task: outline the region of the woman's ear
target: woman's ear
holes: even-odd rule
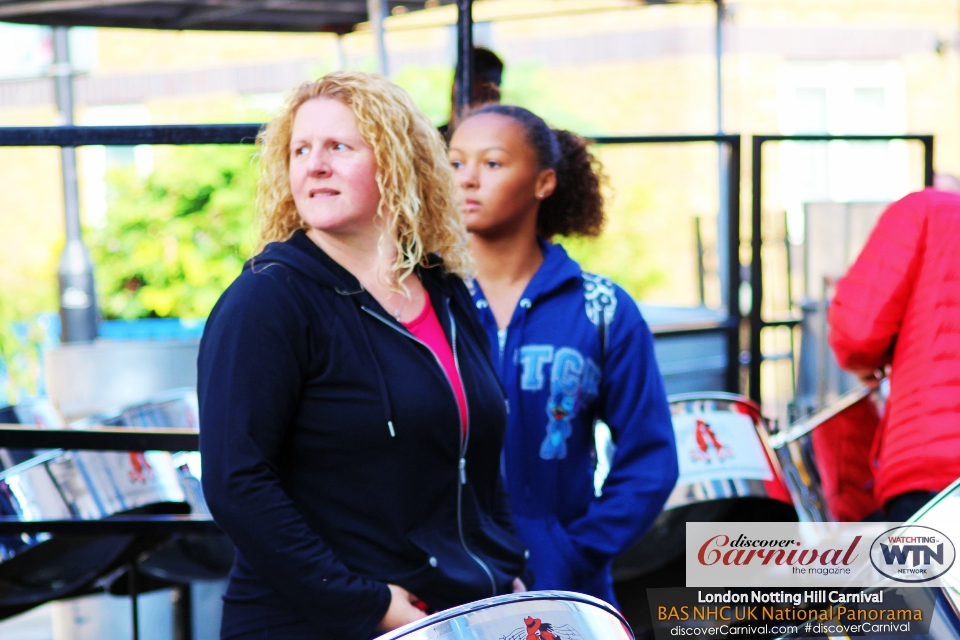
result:
[[[538,200],[543,200],[549,197],[556,190],[557,180],[556,171],[553,169],[545,169],[539,173],[536,180],[535,187],[535,193]]]

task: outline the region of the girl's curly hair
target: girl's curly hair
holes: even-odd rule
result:
[[[555,169],[557,177],[557,185],[553,193],[541,202],[537,217],[537,234],[548,239],[556,235],[594,237],[599,235],[605,220],[601,185],[605,180],[600,163],[588,150],[588,140],[568,131],[551,129],[539,116],[521,107],[496,104],[484,106],[470,113],[468,118],[483,114],[494,114],[509,117],[524,128],[528,143],[535,152],[541,169]]]
[[[436,253],[443,258],[446,270],[465,277],[471,274],[466,239],[466,232],[459,214],[455,181],[440,134],[404,91],[381,75],[350,71],[331,73],[314,82],[303,84],[292,92],[280,114],[263,127],[257,138],[261,171],[258,189],[259,252],[267,243],[288,240],[296,230],[309,228],[301,218],[294,203],[289,174],[290,144],[294,119],[298,108],[309,99],[324,97],[339,100],[353,110],[361,137],[373,149],[377,164],[376,178],[381,197],[378,214],[386,223],[383,234],[393,242],[398,255],[391,269],[400,283],[420,264],[427,265],[427,254]]]

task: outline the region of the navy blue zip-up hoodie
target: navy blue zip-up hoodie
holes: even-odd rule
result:
[[[524,549],[515,535],[503,492],[499,463],[506,416],[502,389],[490,362],[486,338],[474,315],[469,293],[461,280],[437,267],[417,270],[455,354],[467,397],[469,430],[462,436],[459,410],[451,385],[434,355],[376,302],[352,275],[323,253],[301,230],[286,242],[272,244],[250,262],[219,300],[205,327],[198,362],[203,492],[215,519],[239,551],[224,600],[223,638],[267,628],[281,628],[291,637],[362,640],[372,637],[389,604],[388,582],[404,586],[435,610],[510,591],[512,580],[524,571]]]
[[[540,240],[544,261],[526,287],[503,337],[480,287],[474,286],[474,300],[495,354],[494,359],[508,396],[510,413],[504,455],[506,486],[519,535],[530,550],[530,569],[535,577],[534,588],[580,591],[616,604],[610,570],[613,559],[638,539],[655,521],[678,478],[678,463],[669,407],[653,349],[652,335],[630,295],[606,278],[584,273],[562,247]],[[600,497],[595,496],[593,418],[602,418],[609,426],[618,447]],[[604,352],[601,356],[597,313],[605,314],[607,328]]]

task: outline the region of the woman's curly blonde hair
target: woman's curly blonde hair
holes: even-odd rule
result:
[[[400,283],[420,264],[427,264],[427,254],[441,255],[446,270],[465,277],[471,275],[465,228],[459,214],[454,177],[440,133],[417,107],[407,93],[381,75],[350,71],[331,73],[314,82],[303,84],[292,93],[280,114],[265,126],[258,135],[261,178],[258,186],[259,252],[267,243],[288,240],[296,230],[309,228],[297,212],[290,185],[289,166],[293,123],[298,108],[309,99],[324,97],[339,100],[353,110],[361,137],[373,149],[377,164],[376,178],[381,196],[378,214],[387,224],[382,234],[393,241],[398,255],[390,270]]]

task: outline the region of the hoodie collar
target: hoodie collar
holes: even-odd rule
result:
[[[255,269],[264,264],[271,263],[278,263],[289,267],[321,285],[335,290],[342,294],[355,294],[365,291],[356,277],[327,254],[307,236],[305,231],[298,228],[287,241],[269,243],[260,254],[248,260],[244,267]],[[449,285],[443,277],[442,259],[432,254],[427,257],[427,266],[416,266],[416,272],[425,286],[431,284],[445,294],[449,294]]]
[[[532,303],[544,297],[573,283],[578,286],[581,275],[581,268],[574,260],[569,257],[562,246],[538,237],[538,242],[544,256],[543,262],[527,286],[523,297],[529,299]]]

